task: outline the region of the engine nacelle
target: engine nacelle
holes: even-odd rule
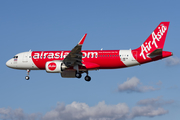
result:
[[[46,72],[53,73],[62,73],[66,68],[65,64],[61,61],[49,61],[48,63],[47,61],[45,66]]]
[[[65,71],[61,73],[61,77],[66,78],[75,78],[76,76],[75,77],[76,71]]]

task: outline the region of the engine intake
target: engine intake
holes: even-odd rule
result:
[[[61,61],[49,61],[48,63],[47,61],[45,66],[46,72],[53,73],[61,73],[67,68],[63,62]]]

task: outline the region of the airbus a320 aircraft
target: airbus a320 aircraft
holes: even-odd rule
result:
[[[132,50],[82,50],[82,46],[86,37],[87,34],[85,34],[76,46],[70,51],[35,51],[23,52],[16,55],[13,58],[6,62],[6,65],[11,68],[25,70],[27,70],[27,73],[26,80],[29,80],[29,72],[32,70],[46,70],[46,72],[51,73],[61,73],[61,76],[65,78],[71,78],[75,77],[77,78],[81,78],[82,74],[82,73],[86,73],[85,80],[90,82],[91,78],[88,74],[88,71],[92,70],[105,69],[111,69],[128,67],[142,64],[154,61],[168,57],[173,55],[172,52],[164,51],[163,52],[163,48],[165,40],[169,25],[170,22],[161,22],[157,27],[147,39],[139,48]]]

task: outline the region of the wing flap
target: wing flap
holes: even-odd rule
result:
[[[97,69],[101,66],[100,65],[93,63],[87,62],[83,62],[83,66],[85,66],[87,70],[88,69]]]

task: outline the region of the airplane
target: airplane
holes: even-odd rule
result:
[[[27,71],[27,75],[24,79],[28,80],[30,79],[29,74],[31,70],[46,70],[46,72],[51,73],[60,73],[63,78],[81,78],[82,74],[82,73],[86,73],[85,80],[90,82],[91,78],[89,75],[89,71],[91,70],[108,69],[112,69],[129,67],[139,65],[150,62],[162,59],[173,55],[173,52],[163,51],[164,44],[166,37],[169,25],[170,22],[161,22],[157,27],[150,35],[142,45],[136,49],[122,50],[82,50],[82,46],[87,35],[87,32],[75,47],[70,51],[32,51],[24,52],[17,54],[11,59],[6,62],[6,66],[10,68],[16,69],[25,70]]]

